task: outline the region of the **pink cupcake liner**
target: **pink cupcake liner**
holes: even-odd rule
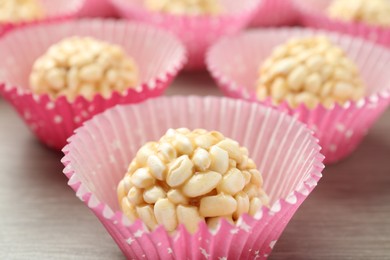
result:
[[[250,25],[254,27],[277,26],[290,25],[295,25],[298,20],[298,14],[293,5],[291,0],[263,0],[261,5],[257,13],[254,17]]]
[[[84,1],[84,3],[81,9],[78,13],[78,17],[112,17],[116,16],[116,11],[109,0],[82,0]]]
[[[82,6],[84,0],[55,0],[57,1],[49,0],[39,0],[45,12],[45,17],[40,20],[29,21],[16,23],[4,23],[0,22],[0,37],[9,31],[13,29],[25,26],[42,23],[49,23],[57,21],[61,21],[67,19],[74,18]]]
[[[61,149],[66,143],[66,139],[73,134],[73,130],[80,126],[84,121],[114,105],[128,103],[138,103],[148,98],[161,95],[184,65],[186,60],[185,47],[173,36],[150,26],[122,21],[106,20],[80,20],[58,24],[50,24],[26,28],[11,32],[0,39],[0,57],[7,57],[0,60],[0,82],[6,83],[0,86],[0,94],[11,103],[37,137],[45,144],[55,149]],[[110,98],[105,98],[97,93],[91,101],[81,96],[77,97],[75,101],[70,102],[63,96],[53,100],[47,94],[43,95],[32,94],[29,89],[28,77],[34,61],[46,51],[48,47],[62,39],[73,35],[84,36],[90,36],[122,46],[128,55],[134,58],[140,72],[140,82],[136,89],[130,89],[123,93],[114,92]],[[154,47],[155,42],[159,42],[159,48]]]
[[[368,25],[362,23],[350,22],[329,18],[326,13],[327,8],[331,2],[331,0],[293,0],[296,8],[299,13],[300,19],[303,25],[311,27],[335,31],[352,35],[361,37],[371,41],[373,41],[389,48],[390,46],[390,28]]]
[[[208,68],[218,85],[226,96],[259,102],[290,114],[306,124],[315,131],[315,135],[319,140],[326,163],[333,163],[349,155],[357,147],[372,125],[388,106],[390,101],[390,82],[387,69],[390,65],[390,54],[388,50],[365,40],[335,33],[318,30],[294,28],[254,30],[234,37],[228,37],[222,40],[210,49],[207,58]],[[271,104],[270,99],[263,102],[258,101],[256,97],[256,84],[259,66],[271,53],[274,47],[285,42],[292,37],[302,37],[310,35],[326,35],[335,43],[342,47],[350,58],[356,62],[361,72],[362,77],[367,87],[367,94],[365,98],[355,102],[349,102],[343,106],[336,105],[331,109],[325,108],[321,105],[311,110],[302,105],[295,109],[290,108],[286,102],[276,107]],[[225,53],[235,53],[229,57]]]
[[[189,61],[186,67],[187,70],[194,70],[205,69],[204,56],[209,46],[222,36],[235,34],[246,27],[255,14],[262,0],[244,0],[240,1],[232,0],[221,0],[222,5],[227,9],[226,13],[214,17],[206,16],[180,16],[149,11],[145,8],[140,0],[111,0],[118,12],[121,16],[129,19],[133,19],[157,26],[171,31],[181,39],[186,46],[189,53]]]
[[[271,253],[272,249],[283,230],[295,212],[317,184],[321,176],[323,156],[319,152],[320,148],[310,130],[294,118],[269,108],[250,102],[225,98],[211,97],[191,97],[161,97],[135,105],[125,105],[112,108],[88,121],[68,140],[69,144],[63,150],[65,155],[62,161],[65,166],[64,173],[69,179],[68,183],[75,191],[77,196],[90,208],[103,224],[128,259],[264,259]],[[135,155],[137,150],[147,141],[157,140],[170,128],[202,128],[219,131],[247,147],[263,176],[265,190],[268,194],[272,205],[269,209],[265,207],[261,208],[254,217],[245,214],[235,227],[223,220],[218,231],[211,233],[204,223],[200,224],[197,233],[190,235],[182,225],[175,235],[170,235],[161,227],[154,231],[148,231],[140,220],[130,223],[120,210],[117,200],[116,186],[123,177],[129,163]]]

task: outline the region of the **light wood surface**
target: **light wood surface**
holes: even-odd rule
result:
[[[0,97],[0,259],[124,259],[120,251],[98,220],[76,197],[74,193],[67,185],[67,179],[62,173],[61,154],[52,151],[39,144],[12,108]],[[275,247],[270,259],[390,259],[390,111],[387,111],[371,130],[365,140],[352,156],[340,163],[326,168],[324,176],[319,185],[304,203],[291,221]],[[212,80],[204,73],[186,74],[179,77],[167,92],[168,95],[179,94],[220,95]]]

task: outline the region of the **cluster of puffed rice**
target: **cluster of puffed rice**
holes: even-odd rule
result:
[[[164,12],[179,15],[204,15],[202,14],[215,15],[221,13],[222,7],[218,0],[145,0],[145,6],[149,9],[153,11]]]
[[[92,99],[95,94],[98,93],[105,97],[110,97],[113,91],[122,92],[129,88],[136,87],[138,80],[138,70],[136,65],[132,58],[128,57],[120,46],[111,44],[88,37],[71,37],[63,40],[56,44],[51,46],[46,53],[35,61],[30,76],[30,84],[33,92],[39,94],[48,94],[53,98],[64,95],[70,100],[74,100],[79,94],[88,99]]]
[[[329,17],[346,21],[360,22],[372,25],[383,26],[390,26],[390,1],[386,0],[334,0],[328,8],[327,12]]]
[[[38,19],[43,17],[44,13],[43,9],[41,5],[38,0],[0,0],[0,22],[17,22],[28,21]]]
[[[364,87],[356,65],[348,58],[342,49],[332,44],[326,37],[316,36],[289,40],[288,42],[275,48],[270,57],[261,65],[257,89],[257,95],[260,100],[264,100],[270,96],[275,106],[286,100],[293,109],[303,103],[309,108],[314,108],[320,103],[329,108],[336,102],[343,105],[346,101],[353,100],[357,100],[363,97],[364,93]]]
[[[223,218],[234,224],[242,214],[247,213],[253,216],[262,205],[268,205],[268,198],[262,188],[263,181],[261,175],[252,159],[248,158],[248,150],[232,140],[224,137],[221,133],[214,131],[209,132],[202,129],[191,131],[184,128],[175,130],[171,129],[157,142],[149,142],[141,148],[130,165],[127,173],[118,186],[118,196],[121,207],[126,216],[132,221],[141,218],[151,231],[161,224],[168,231],[174,231],[180,223],[184,224],[189,231],[193,233],[197,230],[199,221],[206,221],[210,228],[217,228],[220,219]]]

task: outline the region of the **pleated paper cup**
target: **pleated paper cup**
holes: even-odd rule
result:
[[[222,36],[235,34],[247,26],[255,14],[262,0],[244,0],[240,1],[232,0],[220,0],[225,12],[216,16],[211,16],[203,15],[199,16],[175,15],[158,12],[153,12],[146,9],[143,4],[143,0],[111,0],[116,7],[118,12],[121,16],[129,19],[133,19],[157,26],[171,31],[181,39],[186,46],[189,53],[189,61],[186,67],[187,70],[194,70],[205,69],[204,56],[209,46]]]
[[[65,155],[62,161],[65,166],[64,173],[69,179],[68,183],[75,191],[77,196],[90,208],[103,224],[128,259],[263,259],[267,257],[287,224],[295,212],[317,184],[323,168],[319,145],[309,129],[295,119],[285,114],[255,103],[219,97],[191,97],[162,97],[139,104],[118,106],[109,110],[87,122],[69,139],[69,143],[63,150]],[[201,128],[220,131],[226,136],[236,140],[243,146],[248,148],[250,156],[256,163],[264,178],[264,188],[270,198],[270,208],[262,207],[254,216],[244,215],[235,227],[224,220],[217,231],[210,232],[205,223],[200,224],[197,232],[191,236],[181,225],[175,235],[169,235],[162,226],[154,231],[148,231],[140,220],[132,223],[123,215],[118,204],[116,187],[126,172],[128,166],[139,148],[148,141],[158,140],[170,128],[186,127],[190,129]]]
[[[314,130],[322,148],[326,163],[333,163],[349,155],[358,145],[376,120],[388,106],[390,99],[390,79],[388,75],[388,69],[390,65],[390,54],[388,50],[365,40],[335,33],[317,30],[294,28],[285,28],[283,29],[255,30],[233,37],[225,38],[212,47],[207,58],[208,68],[220,88],[227,96],[249,100],[262,103],[294,116]],[[366,87],[366,96],[357,102],[347,102],[344,106],[336,105],[329,109],[320,105],[314,109],[308,109],[304,104],[294,109],[289,107],[287,103],[274,107],[269,100],[262,102],[256,98],[256,84],[258,77],[259,67],[270,54],[275,46],[282,44],[293,37],[305,37],[315,35],[327,35],[332,42],[340,46],[353,61],[357,64]]]
[[[78,13],[78,17],[115,17],[116,15],[116,11],[109,0],[82,0],[84,1],[84,3],[81,9]]]
[[[276,26],[280,26],[295,25],[298,21],[298,13],[294,7],[292,0],[263,0],[258,11],[251,22],[251,26],[256,27]]]
[[[326,11],[332,0],[293,0],[296,8],[299,14],[301,22],[305,26],[316,28],[324,29],[343,33],[361,37],[366,39],[380,44],[390,48],[390,27],[383,27],[370,25],[362,23],[344,21],[335,19],[328,17]]]
[[[11,22],[6,23],[0,22],[0,37],[10,30],[24,26],[37,24],[38,23],[48,23],[52,22],[65,20],[67,19],[74,18],[80,10],[83,5],[84,0],[41,0],[39,1],[42,6],[44,12],[44,16],[42,19],[15,23]],[[12,1],[8,0],[6,1]]]
[[[31,27],[11,32],[4,36],[0,41],[0,71],[0,82],[6,83],[0,89],[0,94],[11,103],[37,137],[45,144],[55,149],[61,149],[66,143],[66,139],[72,135],[74,129],[81,125],[84,121],[114,105],[128,103],[138,103],[148,98],[161,95],[184,65],[186,60],[186,54],[184,46],[172,35],[150,26],[118,20],[80,20],[77,21]],[[70,101],[63,96],[53,100],[46,94],[39,95],[31,93],[29,86],[29,75],[34,61],[44,53],[49,47],[62,39],[73,35],[82,36],[88,36],[121,46],[128,55],[133,58],[139,70],[139,85],[122,93],[113,92],[111,97],[107,98],[99,94],[95,95],[92,100],[88,100],[79,95],[74,101]],[[155,43],[159,44],[157,49]]]

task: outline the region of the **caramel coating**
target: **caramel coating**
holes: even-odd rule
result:
[[[363,97],[364,93],[364,87],[357,68],[353,61],[348,58],[342,49],[331,43],[330,40],[322,36],[316,36],[289,40],[288,42],[275,48],[270,57],[265,60],[260,69],[257,90],[257,97],[261,100],[271,97],[273,103],[277,105],[286,100],[290,107],[295,108],[303,102],[308,108],[313,109],[321,102],[327,108],[332,107],[336,101],[341,105],[350,100],[357,100]]]
[[[327,10],[329,17],[332,18],[350,22],[359,22],[377,26],[382,26],[386,27],[390,26],[390,2],[387,0],[333,0]]]
[[[138,70],[135,63],[132,58],[128,57],[120,46],[108,43],[88,37],[73,37],[64,39],[58,43],[51,46],[46,53],[35,61],[29,78],[32,91],[38,94],[48,94],[53,98],[64,95],[71,101],[80,95],[91,100],[96,93],[100,93],[103,97],[110,97],[113,91],[122,92],[129,88],[136,87],[138,80]]]
[[[0,0],[0,22],[14,22],[14,23],[18,22],[29,21],[38,19],[43,18],[44,14],[43,8],[38,0]]]
[[[145,0],[145,7],[152,11],[163,12],[178,15],[216,15],[222,13],[222,6],[218,0]]]
[[[162,224],[169,233],[175,231],[179,224],[183,224],[192,233],[196,232],[199,221],[206,221],[210,229],[217,229],[221,217],[234,224],[244,212],[253,216],[262,205],[268,206],[268,198],[262,188],[263,182],[260,172],[256,169],[256,165],[248,156],[248,150],[232,140],[224,137],[221,133],[214,131],[209,132],[203,129],[198,129],[191,131],[185,128],[175,130],[171,129],[157,142],[150,142],[141,147],[135,158],[131,163],[125,176],[120,182],[117,189],[119,203],[125,215],[132,221],[141,218],[147,227],[152,230]]]

